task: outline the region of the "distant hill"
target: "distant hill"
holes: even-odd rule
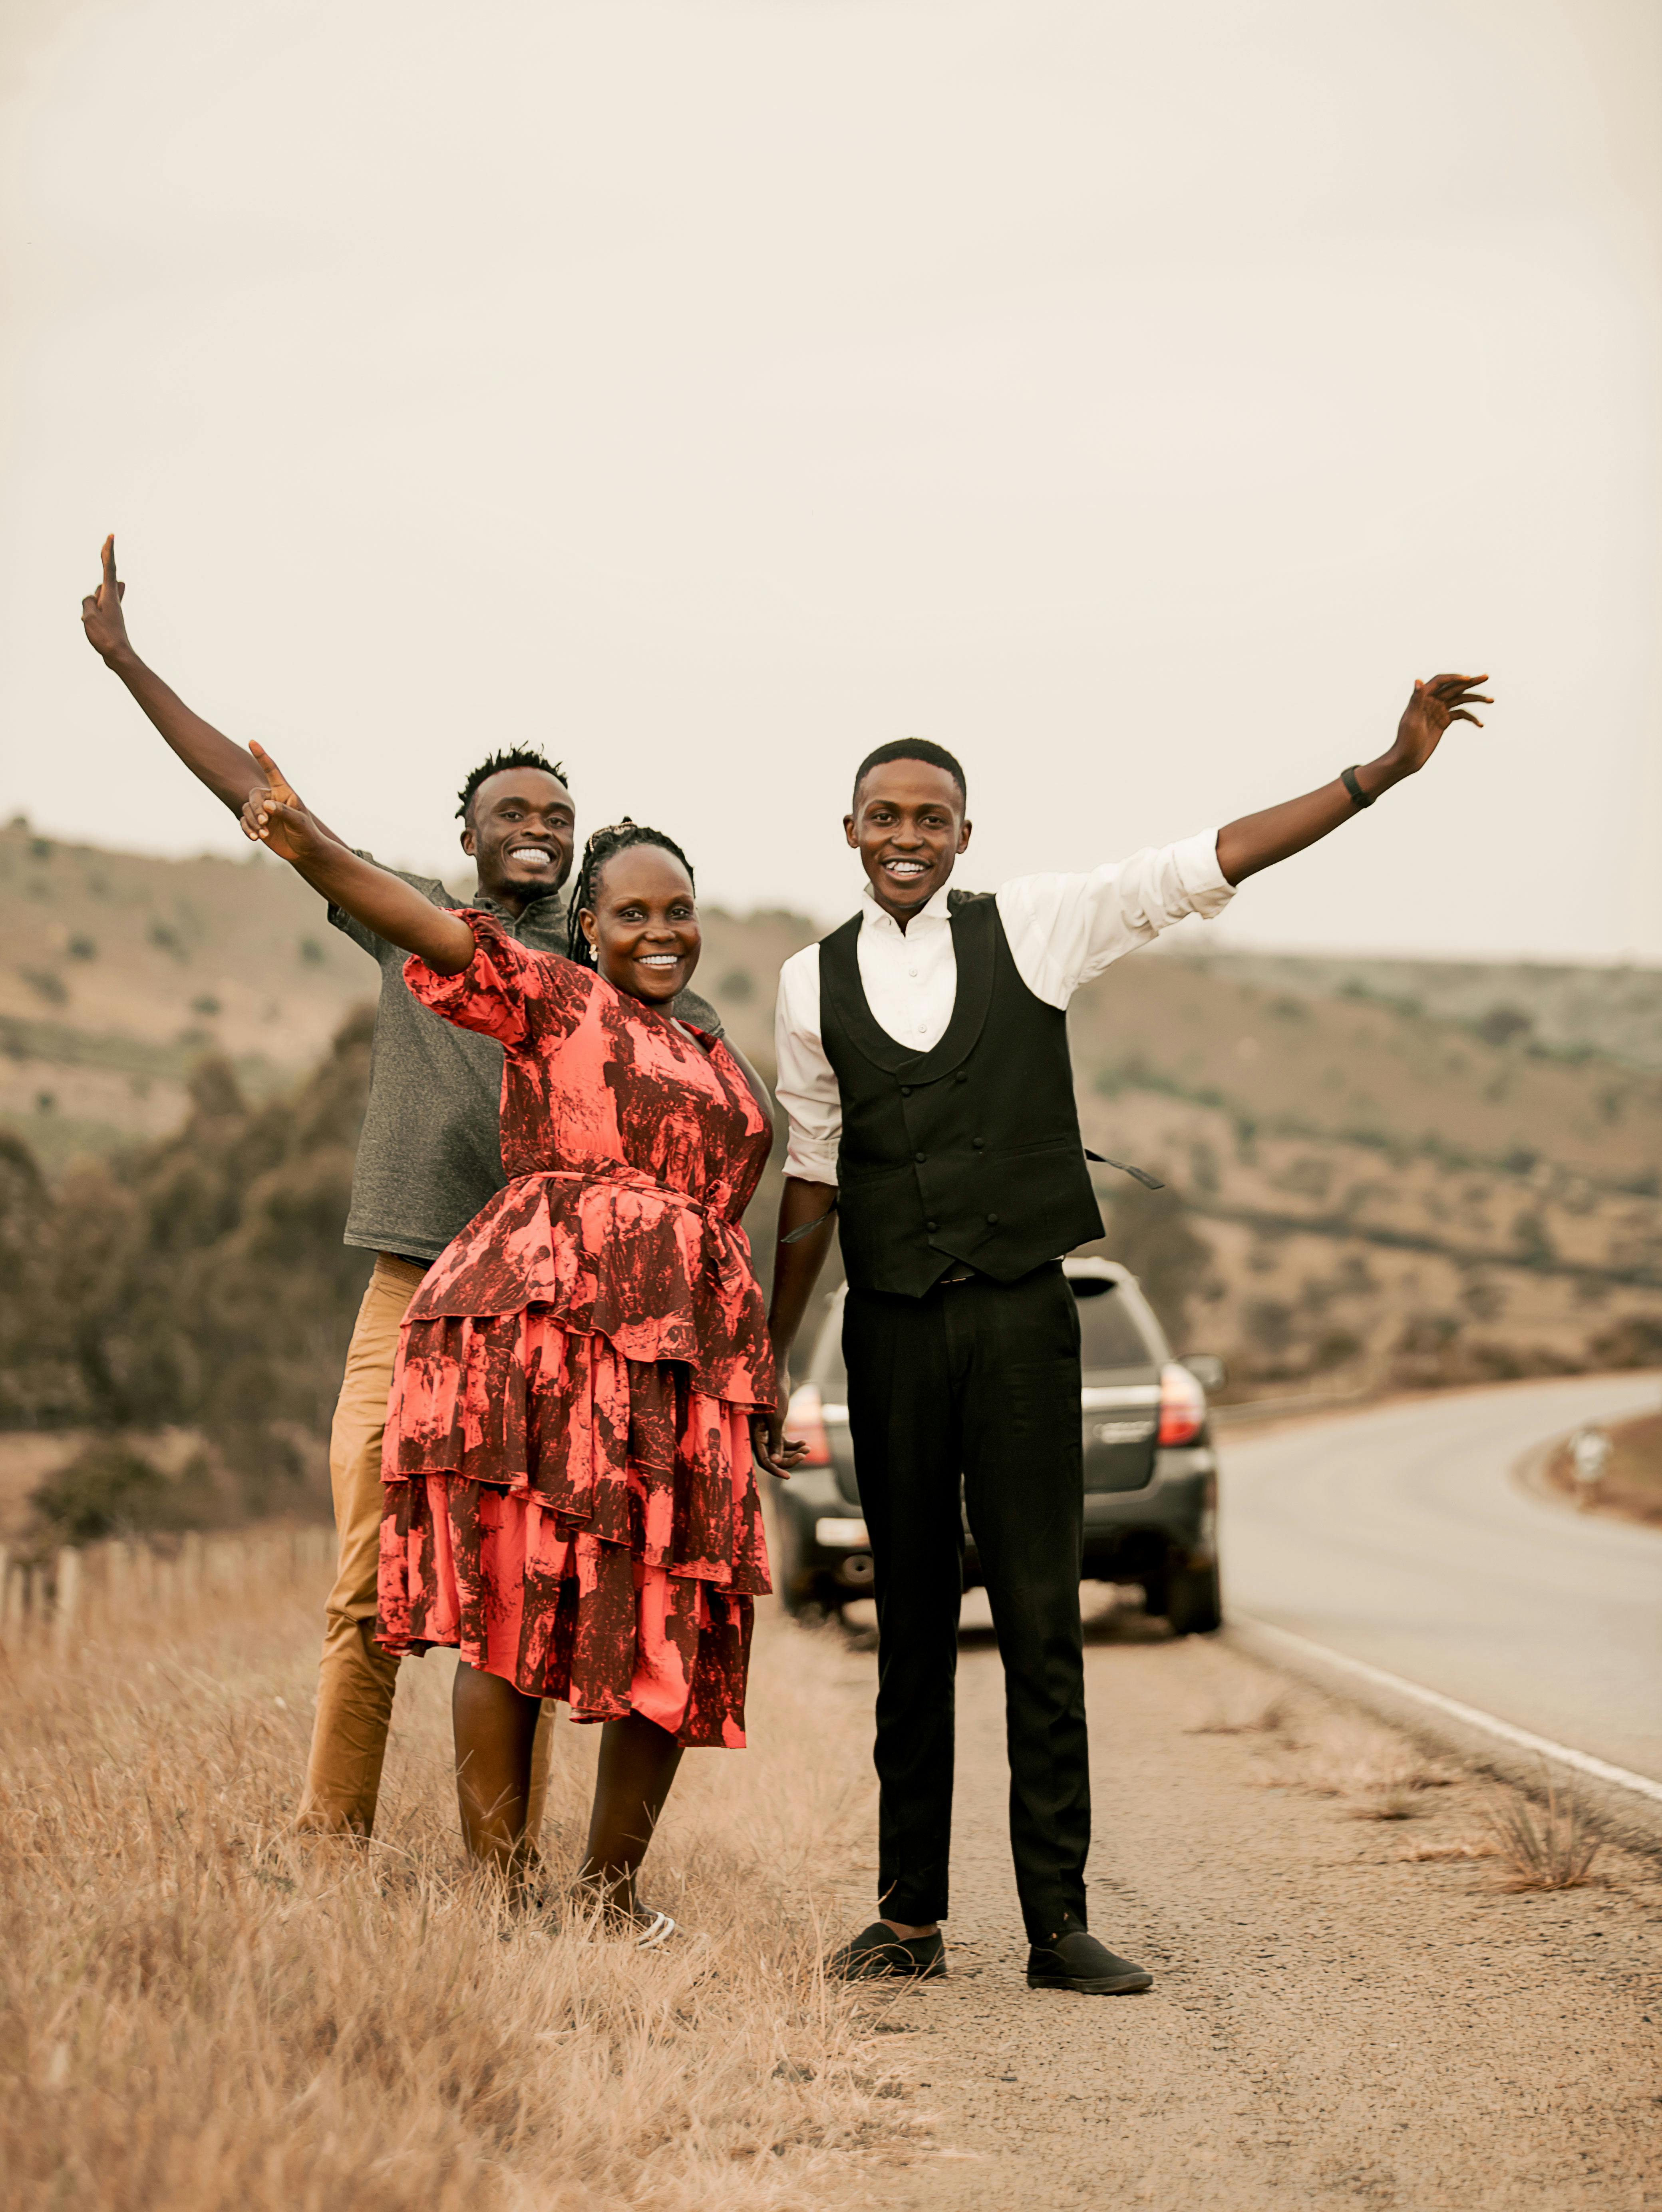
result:
[[[168,1133],[185,1119],[189,1072],[207,1054],[229,1058],[247,1094],[257,1100],[291,1084],[320,1061],[346,1014],[377,993],[375,965],[326,922],[323,902],[287,867],[252,848],[246,859],[164,860],[41,837],[19,820],[0,830],[0,1126],[22,1137],[49,1173],[82,1152],[100,1157],[124,1142]],[[709,914],[701,986],[719,992],[738,1033],[770,1057],[773,981],[782,959],[816,933],[802,918],[761,915],[742,923]]]
[[[1252,1388],[1434,1381],[1662,1358],[1662,975],[1656,971],[1190,951],[1180,947],[1125,961],[1078,997],[1072,1018],[1084,1127],[1095,1149],[1157,1172],[1169,1188],[1156,1198],[1104,1170],[1112,1248],[1144,1273],[1186,1346],[1223,1351]],[[224,1054],[254,1101],[291,1088],[321,1060],[344,1015],[375,990],[373,965],[327,925],[315,895],[268,857],[171,862],[41,839],[16,823],[0,833],[0,1125],[21,1137],[51,1175],[75,1157],[169,1133],[185,1121],[189,1072],[208,1051]],[[720,1006],[737,1041],[770,1073],[774,981],[781,961],[816,933],[814,923],[787,913],[737,918],[707,908],[700,987]]]
[[[320,900],[286,867],[254,850],[240,863],[214,857],[173,862],[39,837],[15,821],[0,832],[0,1125],[21,1135],[50,1172],[79,1152],[104,1153],[120,1142],[167,1133],[185,1120],[189,1070],[208,1052],[227,1055],[252,1096],[267,1096],[317,1064],[347,1012],[375,988],[372,963],[326,925]]]
[[[1210,955],[1190,939],[1178,939],[1173,950],[1215,973],[1301,997],[1372,999],[1471,1028],[1492,1042],[1521,1041],[1539,1049],[1575,1057],[1595,1054],[1662,1070],[1662,967],[1580,966],[1546,963],[1281,954],[1244,951]]]
[[[1125,960],[1077,1000],[1073,1024],[1087,1141],[1163,1176],[1205,1250],[1180,1285],[1188,1344],[1223,1351],[1245,1379],[1264,1385],[1437,1382],[1604,1365],[1662,1363],[1662,1075],[1605,1057],[1544,1054],[1520,1030],[1497,1044],[1468,1026],[1368,997],[1319,998],[1237,980],[1233,963],[1167,957]],[[1157,1255],[1168,1204],[1120,1185],[1113,1228],[1124,1256],[1141,1266],[1138,1242]]]

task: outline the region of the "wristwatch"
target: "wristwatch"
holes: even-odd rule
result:
[[[1360,809],[1370,806],[1374,799],[1363,791],[1357,780],[1354,765],[1342,769],[1340,779],[1355,806]]]

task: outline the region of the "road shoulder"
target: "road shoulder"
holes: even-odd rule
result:
[[[1654,1860],[1606,1844],[1591,1885],[1558,1892],[1510,1892],[1483,1839],[1496,1785],[1462,1762],[1226,1644],[1174,1644],[1135,1613],[1097,1622],[1088,1656],[1097,1838],[1091,1864],[1092,1923],[1107,1941],[1156,1971],[1149,1996],[1115,2000],[1028,1991],[1005,1835],[1002,1694],[991,1641],[967,1635],[960,1670],[959,1783],[949,1980],[873,1998],[865,2021],[900,2110],[931,2124],[927,2145],[879,2155],[867,2178],[864,2200],[894,2209],[1029,2204],[1046,2211],[1121,2200],[1164,2211],[1283,2212],[1290,2203],[1503,2208],[1641,2206],[1652,2129],[1655,2021],[1662,2018],[1662,1885]],[[851,1922],[870,1904],[851,1884]]]

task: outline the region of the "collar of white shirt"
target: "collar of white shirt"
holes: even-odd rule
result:
[[[869,880],[861,892],[862,927],[885,932],[897,939],[907,938],[923,923],[949,925],[950,918],[949,902],[951,885],[945,884],[911,918],[904,933],[894,917],[879,904]]]

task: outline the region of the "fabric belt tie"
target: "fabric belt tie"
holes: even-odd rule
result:
[[[613,1188],[648,1193],[703,1216],[707,1221],[729,1230],[736,1225],[721,1211],[674,1186],[664,1183],[641,1171],[623,1166],[616,1173],[580,1170],[532,1170],[511,1180],[514,1181],[554,1182],[575,1187]]]

